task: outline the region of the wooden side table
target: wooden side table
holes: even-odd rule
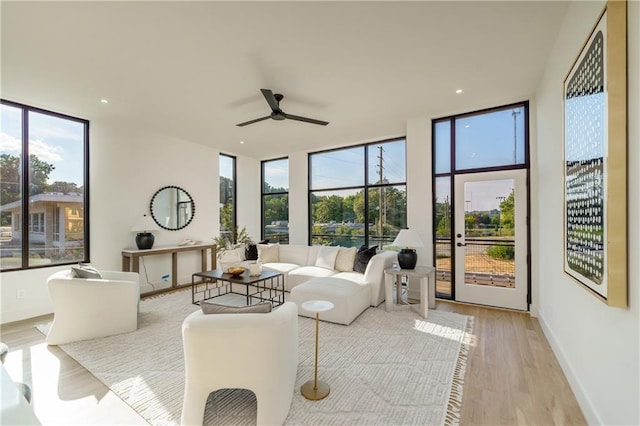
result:
[[[435,288],[436,284],[434,267],[418,266],[413,270],[388,268],[384,270],[385,276],[385,308],[387,312],[399,310],[412,309],[421,315],[422,317],[427,318],[429,308],[435,309]],[[420,304],[410,304],[402,298],[402,276],[420,278]],[[394,285],[394,280],[396,285],[395,302],[393,289]]]

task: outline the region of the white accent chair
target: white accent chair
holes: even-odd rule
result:
[[[268,313],[216,314],[203,314],[201,310],[192,313],[184,320],[182,328],[186,380],[181,421],[181,425],[202,425],[206,402],[210,393],[220,389],[248,389],[257,396],[257,425],[282,425],[287,417],[294,394],[298,362],[298,315],[296,303],[287,302]]]
[[[46,339],[48,345],[58,345],[78,341],[109,336],[137,330],[137,318],[140,296],[139,273],[112,271],[99,271],[103,279],[89,279],[72,277],[70,269],[54,273],[48,280],[48,286],[53,305],[54,319]]]

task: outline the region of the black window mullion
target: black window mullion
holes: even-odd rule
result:
[[[29,185],[29,127],[28,123],[29,117],[29,112],[27,108],[22,108],[22,141],[21,176],[22,194],[21,198],[22,206],[22,244],[21,248],[22,260],[22,269],[28,268],[29,264],[29,222],[30,224],[29,199],[30,194]]]
[[[369,145],[364,145],[364,185],[363,189],[364,207],[364,243],[367,248],[369,245],[369,195],[368,186],[369,178],[368,173],[369,163],[368,159]]]

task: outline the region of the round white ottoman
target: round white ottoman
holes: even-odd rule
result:
[[[371,298],[369,284],[357,284],[351,281],[339,278],[327,277],[318,277],[310,280],[291,288],[289,300],[295,302],[298,307],[298,314],[306,317],[315,318],[315,313],[307,311],[302,308],[302,304],[307,301],[314,300],[324,300],[332,302],[335,308],[322,314],[320,320],[348,325],[365,310],[369,307]]]

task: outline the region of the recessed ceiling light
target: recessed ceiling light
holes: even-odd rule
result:
[[[454,92],[457,94],[461,94],[463,91],[462,89],[458,89]]]
[[[245,142],[244,141],[240,141],[240,144],[244,144]]]
[[[104,104],[107,104],[108,102],[109,101],[105,99],[101,99],[100,102]]]
[[[466,123],[465,128],[469,128],[470,126],[471,125],[467,124]]]

